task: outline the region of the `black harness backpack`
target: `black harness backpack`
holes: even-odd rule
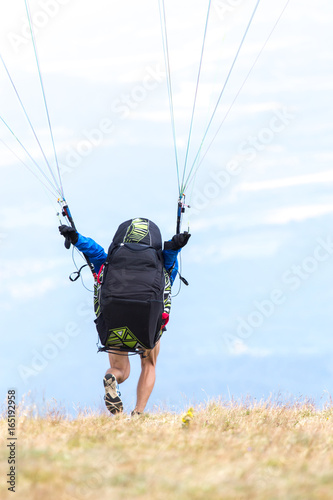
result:
[[[96,326],[103,346],[100,350],[111,352],[116,351],[141,352],[146,349],[152,349],[161,336],[162,316],[164,305],[164,296],[165,280],[162,249],[162,241],[159,229],[154,223],[147,219],[140,218],[127,221],[120,225],[108,250],[108,256],[100,275],[100,283],[95,300],[95,312],[97,299],[98,305],[98,316],[96,320]]]

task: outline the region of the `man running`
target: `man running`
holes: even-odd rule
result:
[[[170,241],[165,242],[162,251],[162,240],[159,229],[152,221],[142,218],[135,218],[122,223],[115,234],[107,255],[103,248],[90,238],[84,237],[73,228],[65,225],[59,227],[60,233],[90,260],[99,276],[106,274],[105,269],[109,265],[107,276],[112,275],[113,269],[117,267],[119,275],[119,266],[115,258],[116,252],[124,252],[125,246],[129,248],[128,254],[135,254],[131,258],[137,259],[138,272],[135,268],[135,261],[128,263],[123,255],[121,260],[126,262],[121,273],[126,283],[122,288],[122,297],[128,293],[129,299],[137,298],[130,295],[129,284],[135,286],[138,281],[142,280],[142,271],[147,269],[149,273],[153,272],[153,266],[142,261],[141,255],[145,252],[135,252],[153,248],[162,261],[163,282],[159,285],[154,275],[153,280],[156,286],[160,286],[163,299],[163,303],[156,318],[146,318],[147,314],[154,315],[154,309],[148,313],[144,308],[145,302],[136,312],[131,310],[131,302],[125,296],[124,311],[127,325],[132,323],[131,330],[127,328],[128,335],[133,337],[130,342],[124,341],[124,335],[121,341],[124,345],[133,345],[133,338],[138,341],[137,345],[147,346],[147,331],[153,323],[151,346],[150,350],[144,347],[141,355],[141,373],[138,381],[136,405],[131,415],[141,414],[145,408],[154,386],[156,375],[155,371],[157,359],[160,349],[160,339],[168,321],[171,303],[171,287],[178,272],[178,265],[177,256],[181,249],[188,241],[190,234],[185,232],[174,236]],[[106,372],[103,381],[105,392],[105,403],[108,410],[113,414],[119,413],[124,409],[120,396],[119,385],[130,376],[130,364],[127,352],[110,352],[110,348],[109,353],[110,368]],[[113,307],[109,313],[105,306],[101,313],[100,290],[101,286],[97,283],[95,287],[95,297],[94,301],[96,317],[95,323],[102,343],[108,347],[120,344],[119,331],[123,332],[127,327],[119,329],[118,318],[122,311],[122,302],[118,300],[117,307]],[[113,279],[110,290],[117,288],[117,282]],[[116,321],[117,328],[109,328],[112,320]],[[140,329],[140,321],[144,329]],[[159,258],[154,260],[158,262]]]

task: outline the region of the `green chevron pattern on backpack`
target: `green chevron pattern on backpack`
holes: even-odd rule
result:
[[[147,219],[137,218],[132,220],[132,222],[127,231],[124,239],[124,243],[140,243],[144,242],[146,244],[150,244],[149,231],[149,222]],[[142,241],[146,238],[149,241]]]
[[[136,347],[138,343],[138,340],[126,325],[125,327],[110,329],[108,339],[106,343],[107,347],[118,347],[124,345],[132,349]]]

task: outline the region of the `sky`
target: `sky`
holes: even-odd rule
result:
[[[147,408],[150,412],[160,408],[178,411],[190,404],[201,404],[215,398],[311,398],[319,405],[328,401],[333,388],[332,322],[333,274],[332,189],[333,185],[331,108],[333,83],[332,38],[333,6],[327,1],[309,2],[261,0],[200,152],[200,165],[185,197],[190,207],[183,218],[183,227],[193,234],[182,254],[182,273],[191,284],[174,297],[170,322],[161,342],[156,385]],[[30,0],[30,6],[40,67],[65,196],[79,231],[107,248],[118,225],[129,217],[148,217],[158,224],[165,240],[174,235],[178,194],[177,177],[158,4],[152,0],[119,2],[102,0]],[[16,388],[18,397],[38,406],[59,403],[73,414],[81,408],[103,408],[103,376],[108,366],[107,355],[97,352],[91,292],[79,282],[71,283],[67,277],[75,270],[71,252],[65,249],[57,228],[59,224],[57,200],[31,172],[40,173],[2,121],[0,149],[0,254],[1,402],[10,388]],[[212,0],[191,136],[187,169],[192,164],[256,3],[251,0]],[[208,2],[165,1],[177,151],[180,175],[184,166]],[[56,164],[23,0],[0,6],[0,51],[52,169]],[[51,176],[4,68],[0,65],[0,116],[14,132],[47,177]],[[126,412],[133,410],[140,360],[133,356],[131,377],[121,387]],[[89,290],[93,285],[88,270],[82,279]],[[80,266],[80,255],[74,254],[75,263]]]

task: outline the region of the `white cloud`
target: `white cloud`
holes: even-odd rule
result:
[[[29,227],[43,228],[55,226],[57,224],[57,220],[55,216],[55,212],[48,208],[39,206],[38,207],[32,202],[27,206],[20,205],[15,207],[0,209],[0,219],[2,228],[11,230]],[[54,207],[60,211],[60,209],[55,200]]]
[[[48,166],[45,160],[42,152],[43,151],[51,168],[55,171],[54,149],[51,142],[49,129],[45,127],[41,129],[36,129],[36,134],[42,147],[42,150],[32,135],[31,131],[19,134],[21,142],[35,162],[32,161],[21,146],[8,134],[6,140],[0,140],[1,150],[0,163],[0,167],[3,167],[18,164],[23,168],[22,162],[40,177],[43,178],[43,174],[40,174],[40,169],[49,176]],[[53,135],[57,138],[56,151],[58,157],[67,150],[71,143],[68,141],[72,140],[75,144],[73,138],[76,132],[72,129],[62,126],[52,127]],[[18,132],[14,129],[14,133]],[[81,139],[77,138],[77,142]]]
[[[35,298],[41,297],[47,292],[59,286],[59,283],[50,277],[51,278],[45,278],[41,280],[34,280],[29,282],[25,282],[20,280],[12,281],[8,287],[8,291],[13,300],[29,300]]]
[[[272,235],[270,238],[266,233],[260,235],[252,236],[250,240],[245,241],[243,235],[236,237],[226,237],[217,243],[197,246],[191,245],[187,252],[187,261],[194,262],[194,263],[209,262],[219,263],[231,259],[249,259],[267,257],[274,255],[277,253],[281,243],[277,238]]]
[[[272,179],[269,180],[256,182],[239,184],[236,189],[238,191],[258,191],[276,189],[310,184],[331,183],[333,182],[333,169],[328,171],[320,172],[306,175]]]
[[[254,357],[265,357],[269,356],[273,354],[273,350],[257,347],[251,347],[244,343],[242,339],[238,339],[233,342],[233,343],[231,347],[231,354],[236,356],[245,355],[251,356]]]
[[[68,259],[64,258],[52,259],[46,258],[38,259],[31,257],[27,258],[24,258],[1,260],[0,277],[0,281],[9,282],[10,280],[15,281],[18,279],[28,278],[27,283],[31,278],[31,276],[37,276],[60,268],[68,262]]]
[[[291,205],[268,210],[260,210],[254,209],[250,206],[245,215],[244,211],[230,215],[213,217],[208,215],[191,221],[191,232],[209,231],[211,227],[216,231],[222,230],[227,231],[231,229],[233,232],[256,227],[274,225],[283,225],[294,221],[299,222],[333,213],[333,204],[323,204]],[[205,255],[221,260],[227,259],[233,257],[250,256],[252,257],[274,255],[278,248],[279,244],[274,233],[269,237],[266,231],[263,236],[257,236],[252,233],[251,240],[243,241],[242,234],[239,238],[225,238],[220,246],[206,248]]]
[[[271,211],[263,217],[263,222],[270,224],[286,224],[292,221],[298,221],[298,222],[328,214],[333,212],[333,204],[321,204],[319,205],[312,205],[292,206],[281,208]]]
[[[315,162],[328,162],[332,163],[333,161],[333,152],[329,152],[319,152],[314,154],[314,158]]]
[[[64,274],[57,271],[65,267],[67,270],[68,259],[51,259],[47,258],[37,259],[32,257],[30,258],[19,258],[11,260],[2,261],[0,271],[0,282],[7,283],[6,290],[3,290],[2,299],[2,305],[6,304],[9,309],[9,301],[16,300],[30,300],[36,298],[40,298],[50,291],[62,287],[65,279]]]

